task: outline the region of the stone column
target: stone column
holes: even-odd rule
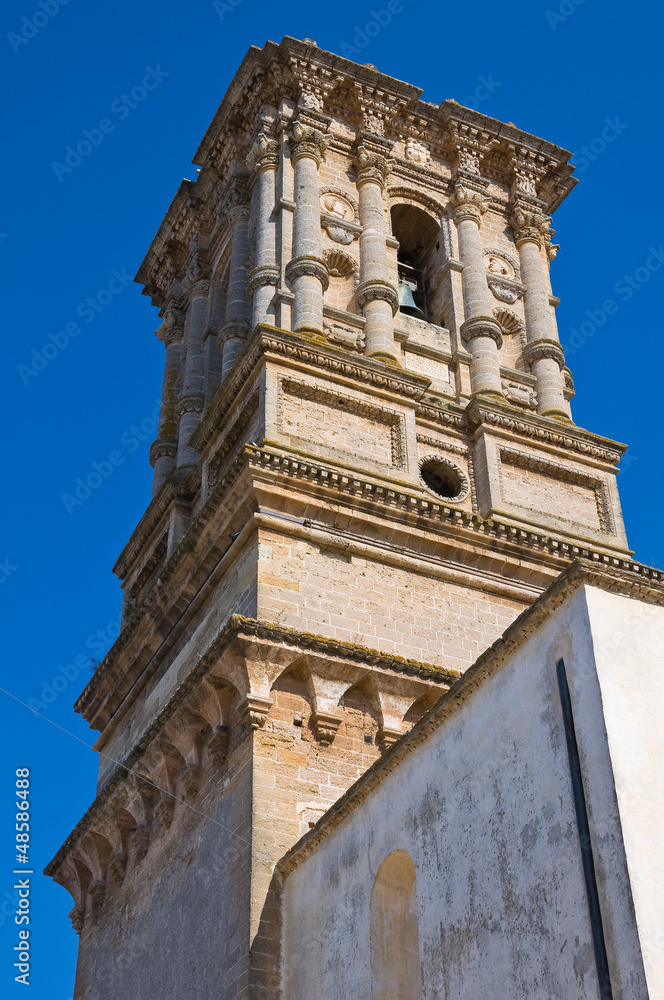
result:
[[[224,381],[244,346],[249,328],[249,308],[247,288],[247,259],[249,251],[249,201],[247,193],[235,186],[231,192],[227,201],[227,209],[229,221],[232,228],[232,238],[225,320],[219,334],[219,342],[222,353],[222,382]]]
[[[189,441],[200,420],[205,398],[205,349],[204,344],[207,327],[207,315],[210,265],[197,253],[187,273],[189,288],[189,302],[186,314],[184,335],[185,363],[182,389],[177,409],[179,420],[177,462],[177,472],[186,472],[198,465],[198,452],[189,445]]]
[[[488,286],[480,236],[481,217],[488,204],[483,192],[462,184],[457,184],[452,203],[454,210],[454,220],[458,231],[459,253],[463,266],[462,279],[462,289],[465,319],[460,329],[461,338],[472,356],[470,370],[472,395],[486,392],[503,396],[498,351],[502,345],[502,333],[499,325],[493,317],[490,292]]]
[[[153,468],[153,477],[152,496],[154,497],[167,479],[174,472],[177,450],[178,426],[176,410],[181,366],[183,334],[183,315],[178,309],[170,308],[165,311],[162,325],[155,334],[166,346],[166,357],[160,405],[158,436],[150,448],[150,461]]]
[[[269,311],[279,280],[276,251],[276,184],[279,159],[279,143],[261,131],[253,145],[248,164],[256,170],[257,176],[253,192],[256,203],[255,265],[249,277],[248,292],[252,297],[252,329],[259,323],[275,324],[275,313]]]
[[[525,311],[527,343],[524,356],[535,377],[539,413],[570,417],[569,405],[564,397],[564,356],[551,311],[548,284],[541,255],[542,247],[549,228],[550,217],[544,215],[539,208],[517,199],[514,203],[511,222],[519,255],[522,282],[525,287]]]
[[[356,162],[358,180],[360,221],[362,228],[360,240],[360,279],[356,297],[365,318],[366,355],[397,363],[397,354],[394,341],[393,317],[398,310],[398,292],[389,279],[389,272],[386,241],[383,195],[391,164],[382,152],[364,145],[359,145]]]
[[[306,118],[294,123],[291,147],[294,170],[294,182],[295,208],[293,228],[293,257],[286,267],[286,277],[291,285],[294,297],[292,319],[293,332],[303,333],[319,338],[323,338],[323,294],[329,283],[329,274],[322,255],[318,169],[331,138],[317,128],[310,125]]]

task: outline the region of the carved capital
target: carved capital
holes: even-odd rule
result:
[[[201,393],[190,393],[180,398],[177,405],[177,414],[180,418],[184,413],[193,412],[202,412],[204,407],[204,395]]]
[[[463,343],[467,345],[474,339],[480,337],[487,337],[495,341],[498,349],[502,348],[503,340],[502,331],[497,321],[492,317],[474,317],[463,323],[460,329],[461,338]]]
[[[388,749],[403,735],[403,731],[383,726],[377,731],[377,740],[384,750]]]
[[[279,282],[279,268],[275,265],[262,265],[253,269],[249,276],[247,283],[247,292],[249,296],[253,296],[257,288],[269,285],[278,286]]]
[[[355,162],[357,173],[357,181],[358,187],[369,181],[377,183],[384,189],[390,172],[395,161],[388,158],[381,153],[369,149],[364,145],[358,145]]]
[[[285,273],[286,279],[291,283],[295,279],[304,275],[316,277],[320,281],[324,291],[329,287],[329,274],[326,263],[323,259],[310,255],[302,255],[291,260],[286,266]]]
[[[332,714],[321,712],[317,712],[311,715],[311,721],[317,740],[324,746],[329,746],[333,741],[342,721],[342,718]]]
[[[83,928],[85,916],[85,906],[76,905],[68,914],[73,929],[79,936]]]
[[[483,191],[478,190],[462,183],[457,183],[454,193],[450,199],[450,203],[453,209],[453,218],[456,225],[469,219],[473,221],[479,226],[481,222],[481,217],[487,209],[489,203]]]
[[[242,721],[252,729],[262,728],[265,724],[268,713],[273,703],[272,700],[248,694],[241,706]]]
[[[540,249],[547,238],[551,238],[552,232],[550,228],[551,218],[544,214],[538,206],[517,201],[513,206],[510,221],[514,234],[517,246],[522,243],[528,241],[534,242]]]
[[[565,366],[564,352],[560,344],[556,341],[548,339],[541,339],[534,342],[527,344],[524,349],[524,359],[528,365],[532,365],[536,361],[546,358],[555,360],[562,371]]]
[[[247,161],[247,166],[251,169],[255,169],[259,174],[266,169],[271,169],[276,170],[279,162],[279,144],[276,139],[272,138],[263,131],[261,131],[256,138],[252,145]]]
[[[392,308],[393,316],[397,313],[399,306],[398,292],[390,283],[381,279],[371,279],[362,283],[358,288],[356,294],[356,299],[361,308],[368,302],[377,299],[382,299],[388,302]]]
[[[175,458],[177,451],[177,443],[174,439],[168,438],[158,438],[150,445],[149,458],[150,464],[153,468],[159,458],[164,457]]]
[[[293,126],[291,145],[291,155],[293,164],[303,157],[309,157],[315,160],[318,167],[325,157],[325,153],[331,141],[331,136],[314,127],[309,127],[300,121],[296,121]]]
[[[184,314],[180,309],[170,308],[164,312],[162,324],[154,334],[163,342],[167,348],[173,344],[181,343],[184,333]]]
[[[250,195],[241,183],[235,182],[228,191],[224,199],[222,207],[222,214],[228,218],[234,224],[239,220],[248,217],[250,209]]]
[[[175,804],[175,799],[168,795],[160,800],[156,807],[156,814],[159,821],[165,829],[169,829],[171,825],[173,817]]]

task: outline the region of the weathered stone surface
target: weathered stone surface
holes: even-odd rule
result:
[[[160,311],[166,360],[151,502],[114,566],[125,593],[122,632],[75,706],[101,736],[98,796],[47,869],[74,896],[73,925],[82,934],[75,1000],[123,995],[147,1000],[280,995],[281,858],[558,576],[579,555],[640,581],[647,570],[629,559],[614,478],[623,446],[575,426],[570,419],[571,378],[562,367],[549,282],[550,216],[573,186],[567,151],[446,101],[439,107],[421,102],[419,89],[322,52],[313,42],[285,41],[250,50],[200,146],[198,180],[183,182],[136,276]]]

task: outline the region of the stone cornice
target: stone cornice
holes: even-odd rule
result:
[[[144,643],[145,633],[140,631],[155,627],[154,613],[167,617],[172,603],[180,600],[183,585],[180,578],[176,597],[167,597],[168,585],[176,573],[182,573],[184,560],[191,559],[196,541],[220,512],[227,509],[229,493],[241,475],[262,473],[293,478],[298,482],[300,490],[324,490],[328,496],[350,498],[357,509],[391,512],[390,516],[424,527],[442,537],[454,537],[455,544],[496,548],[497,543],[511,558],[528,560],[551,571],[578,557],[586,558],[603,567],[619,566],[636,574],[659,574],[652,579],[664,579],[664,573],[644,567],[628,558],[631,553],[601,549],[555,534],[544,533],[497,518],[484,519],[479,515],[437,502],[427,493],[389,483],[380,484],[358,473],[348,473],[289,453],[285,455],[270,448],[247,445],[230,466],[160,573],[159,585],[154,585],[147,593],[76,703],[75,708],[97,727],[106,724],[99,714],[103,702],[111,692],[107,682],[118,661],[133,642]],[[330,531],[328,526],[308,521],[312,531]],[[112,696],[121,700],[120,685],[114,685]],[[251,532],[255,527],[250,519],[244,530]],[[184,620],[182,608],[178,606],[178,619]],[[101,701],[97,693],[102,686],[105,692]],[[338,541],[344,542],[343,532]],[[303,525],[306,521],[294,518]]]
[[[182,481],[170,480],[166,482],[152,500],[117,559],[112,571],[120,580],[124,579],[155,529],[161,519],[173,502],[178,501],[188,504],[194,498],[200,486],[200,472],[195,472]]]
[[[148,748],[187,697],[193,688],[210,670],[233,643],[257,639],[275,646],[289,646],[328,658],[333,657],[369,667],[406,674],[444,684],[454,684],[460,676],[458,672],[427,663],[386,653],[364,646],[257,620],[234,614],[228,620],[149,726],[122,760],[114,760],[116,767],[92,804],[45,869],[45,874],[52,877],[56,875],[62,864],[102,812],[114,790],[138,764]]]
[[[427,377],[399,370],[367,357],[352,356],[346,351],[326,345],[318,345],[282,329],[266,325],[258,325],[229,376],[209,406],[191,440],[191,446],[202,452],[263,355],[269,354],[316,367],[327,373],[339,375],[378,389],[396,394],[415,401],[421,398],[432,381]]]
[[[623,570],[598,567],[585,559],[576,559],[551,585],[505,632],[501,638],[485,651],[448,691],[444,693],[418,723],[369,768],[347,792],[323,815],[314,828],[302,837],[277,865],[283,875],[291,874],[343,822],[345,818],[377,788],[393,770],[426,741],[446,719],[462,707],[475,690],[509,658],[575,590],[584,585],[590,586],[664,607],[664,573],[646,566]]]
[[[468,405],[465,416],[469,431],[473,431],[482,426],[488,426],[524,437],[534,439],[539,443],[575,452],[593,459],[613,466],[617,465],[627,446],[578,427],[570,423],[562,423],[554,418],[533,414],[497,402],[477,398]]]

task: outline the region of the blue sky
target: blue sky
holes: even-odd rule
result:
[[[579,184],[553,219],[561,249],[552,269],[554,292],[562,298],[558,322],[578,390],[573,413],[578,424],[630,444],[628,460],[619,480],[629,541],[641,561],[664,567],[661,521],[651,513],[662,486],[659,440],[661,324],[657,307],[664,287],[664,233],[661,216],[661,7],[598,0],[454,4],[417,0],[383,0],[283,5],[247,0],[86,4],[79,0],[4,0],[0,38],[5,153],[1,160],[0,259],[4,281],[3,450],[5,455],[4,530],[0,548],[0,593],[3,616],[1,686],[23,701],[41,701],[50,725],[1,692],[0,826],[0,992],[19,997],[24,986],[13,982],[13,791],[16,767],[31,768],[32,860],[38,874],[93,799],[97,760],[88,746],[95,738],[71,707],[90,675],[89,657],[101,658],[117,632],[121,590],[110,568],[150,498],[148,451],[162,375],[163,347],[153,335],[158,315],[131,280],[182,177],[196,177],[190,159],[248,46],[289,35],[314,38],[319,45],[422,87],[431,103],[450,97],[574,150]],[[32,880],[32,1000],[69,1000],[72,994],[77,940],[66,917],[72,903],[66,891],[35,873]],[[101,484],[76,506],[61,499],[97,468]],[[85,138],[90,152],[78,162],[66,152]],[[119,452],[122,460],[107,466],[109,453]]]

